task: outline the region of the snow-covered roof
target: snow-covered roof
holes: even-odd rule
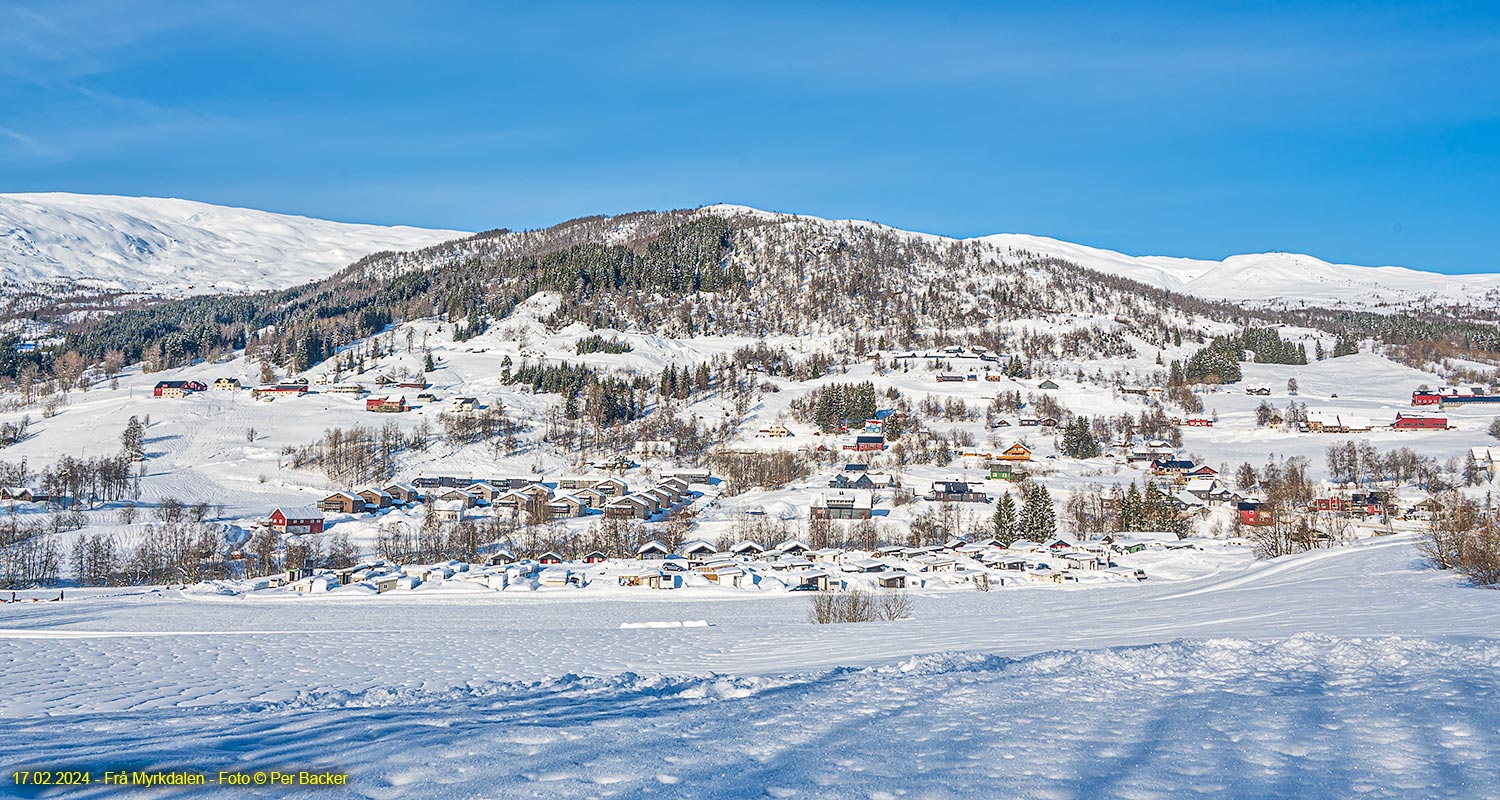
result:
[[[867,490],[838,489],[820,493],[812,499],[812,507],[821,508],[832,506],[848,507],[859,510],[872,509],[873,503],[871,492]]]

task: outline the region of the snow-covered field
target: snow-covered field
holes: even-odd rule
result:
[[[365,797],[1167,797],[1478,797],[1500,788],[1500,716],[1494,703],[1500,686],[1500,607],[1493,592],[1478,591],[1424,565],[1405,536],[1235,568],[1191,581],[920,595],[912,621],[810,626],[801,598],[544,601],[535,597],[329,601],[300,597],[260,603],[164,590],[71,591],[66,602],[0,605],[0,661],[6,664],[0,761],[15,768],[329,770],[350,772],[349,795]],[[707,620],[703,628],[621,628],[624,623]],[[298,796],[331,791],[244,788],[247,796]],[[98,784],[56,796],[119,795]]]

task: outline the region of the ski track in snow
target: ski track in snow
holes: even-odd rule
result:
[[[915,621],[821,627],[802,622],[806,602],[787,596],[671,603],[619,599],[540,602],[508,598],[371,598],[355,601],[212,599],[163,590],[127,591],[0,608],[0,660],[7,664],[0,759],[19,768],[69,765],[101,769],[337,769],[353,773],[349,789],[306,791],[306,796],[413,797],[1168,797],[1471,797],[1491,795],[1500,784],[1500,645],[1496,593],[1472,589],[1421,564],[1409,537],[1392,537],[1175,583],[918,595]],[[709,628],[621,628],[619,624],[671,619],[709,620]],[[297,792],[248,789],[246,796],[297,796]],[[119,794],[97,785],[69,796]]]

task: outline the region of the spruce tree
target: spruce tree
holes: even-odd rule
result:
[[[1023,537],[1039,543],[1044,543],[1055,537],[1056,527],[1056,518],[1050,495],[1046,488],[1039,484],[1032,483],[1026,488],[1023,507],[1020,514],[1019,531]]]
[[[1121,504],[1120,515],[1120,527],[1122,531],[1137,531],[1142,529],[1140,525],[1141,511],[1141,496],[1136,484],[1132,481]]]
[[[135,458],[144,454],[144,427],[136,416],[131,416],[128,421],[127,426],[121,435],[122,451],[128,457]]]
[[[1018,538],[1018,518],[1016,506],[1009,492],[1001,492],[993,518],[994,536],[1003,546],[1008,546]]]

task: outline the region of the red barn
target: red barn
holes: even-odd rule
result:
[[[398,413],[407,411],[409,407],[407,406],[404,396],[398,398],[392,399],[386,397],[370,398],[366,400],[366,410],[371,412],[392,413]]]
[[[1391,426],[1393,430],[1447,430],[1449,426],[1447,417],[1427,416],[1409,416],[1398,413],[1396,419]]]
[[[176,399],[184,397],[193,391],[189,386],[189,382],[181,381],[159,381],[154,388],[153,396],[158,398],[163,397]]]
[[[1212,419],[1202,418],[1191,418],[1185,421],[1186,426],[1197,427],[1213,427],[1214,423]]]
[[[1413,406],[1432,405],[1439,405],[1443,397],[1436,392],[1426,391],[1413,392],[1411,402]]]
[[[270,523],[272,528],[280,533],[301,534],[317,534],[324,532],[324,519],[322,511],[313,507],[285,508],[277,507],[270,516]]]

